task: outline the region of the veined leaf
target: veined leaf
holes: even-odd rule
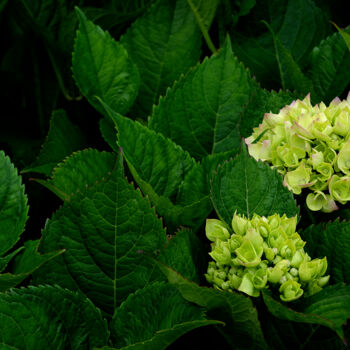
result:
[[[0,292],[3,292],[17,285],[39,268],[44,264],[52,259],[56,257],[64,252],[64,250],[57,251],[44,254],[38,254],[37,249],[40,241],[28,241],[24,243],[24,253],[17,255],[21,248],[15,251],[16,255],[14,266],[11,272],[0,274]],[[13,254],[10,254],[11,258],[13,257]]]
[[[145,195],[149,196],[159,215],[163,217],[170,232],[174,231],[180,225],[188,226],[194,229],[198,228],[212,208],[209,197],[209,189],[207,175],[203,166],[190,157],[188,153],[161,134],[147,128],[139,123],[115,113],[108,105],[101,101],[110,117],[116,124],[118,131],[118,144],[121,148],[133,177]]]
[[[108,339],[107,323],[102,318],[101,313],[90,301],[79,294],[58,287],[46,286],[13,289],[0,295],[0,333],[1,347],[5,349],[55,349],[59,350],[70,349],[91,349],[96,346],[102,346],[106,344]]]
[[[214,324],[223,324],[222,322],[213,320],[206,320],[204,309],[186,301],[181,295],[175,286],[169,284],[156,282],[151,284],[131,295],[127,299],[116,311],[111,322],[111,332],[112,342],[118,349],[133,350],[162,350],[166,348],[179,337],[193,329],[203,326]]]
[[[27,198],[24,192],[24,187],[22,184],[21,178],[7,156],[5,156],[4,152],[0,151],[0,257],[15,245],[24,229],[25,224],[27,220],[28,207],[27,204]]]
[[[21,171],[21,173],[34,172],[41,173],[50,176],[55,166],[67,156],[81,148],[85,143],[84,137],[79,128],[70,122],[65,111],[63,110],[55,110],[52,114],[49,131],[47,137],[35,162],[31,165]]]
[[[75,42],[73,55],[72,66],[74,77],[81,92],[87,99],[91,105],[100,112],[103,113],[103,109],[95,97],[97,96],[104,100],[115,110],[122,114],[127,112],[133,103],[137,95],[139,86],[139,74],[137,69],[128,56],[128,54],[121,44],[115,41],[108,32],[103,31],[99,26],[94,25],[91,21],[87,20],[83,12],[76,8],[77,14],[80,22]]]
[[[45,186],[63,200],[68,202],[74,195],[84,193],[99,182],[104,181],[110,177],[116,164],[116,155],[108,152],[100,152],[94,149],[87,149],[72,154],[71,156],[67,158],[54,169],[51,179],[46,181],[38,179],[35,180]]]
[[[194,157],[199,159],[209,154],[224,152],[239,147],[240,143],[239,125],[241,112],[249,100],[250,95],[258,86],[252,79],[248,71],[238,61],[233,55],[229,37],[219,53],[214,55],[192,70],[169,90],[164,98],[161,98],[158,106],[154,108],[152,117],[149,123],[150,128],[159,132],[170,138],[176,143],[180,145]]]
[[[339,33],[335,33],[325,39],[316,47],[312,51],[311,67],[310,72],[315,91],[321,101],[323,101],[327,104],[336,96],[340,95],[348,85],[350,81],[350,53],[343,39]],[[349,35],[346,31],[343,32]],[[347,29],[348,33],[350,29]]]
[[[328,266],[331,282],[336,283],[343,282],[350,283],[350,272],[348,267],[350,260],[350,222],[345,221],[341,222],[337,220],[336,221],[325,224],[312,225],[301,232],[303,239],[309,243],[305,247],[310,256],[316,257],[327,257]]]
[[[225,328],[219,329],[229,344],[236,349],[267,349],[267,345],[262,333],[257,315],[257,312],[250,299],[240,294],[221,291],[213,288],[201,287],[195,283],[186,279],[177,272],[162,263],[158,263],[158,265],[168,279],[169,283],[174,284],[185,299],[207,309],[209,317],[225,322]]]
[[[141,77],[141,82],[139,94],[136,100],[136,104],[133,111],[137,117],[145,120],[150,113],[152,106],[158,99],[175,80],[179,78],[180,74],[185,72],[197,62],[200,56],[201,38],[201,34],[192,12],[186,0],[163,0],[157,2],[142,16],[137,19],[129,28],[126,33],[121,39],[121,42],[127,50],[130,56],[138,67]]]
[[[143,198],[123,176],[122,161],[119,161],[114,171],[107,180],[96,185],[81,195],[76,196],[62,206],[46,224],[39,249],[42,253],[59,249],[67,249],[64,254],[45,265],[34,275],[36,283],[55,283],[67,288],[81,291],[106,313],[111,315],[116,307],[131,293],[149,283],[155,266],[140,253],[144,252],[153,255],[162,248],[166,241],[166,237],[161,222],[156,216],[147,199]]]
[[[278,318],[299,322],[319,324],[330,328],[337,332],[338,336],[344,341],[344,333],[342,327],[350,317],[350,286],[346,286],[345,284],[336,284],[338,285],[329,286],[325,288],[320,292],[310,297],[305,298],[301,306],[296,311],[275,300],[266,292],[263,293],[264,301],[271,313]]]
[[[245,145],[242,145],[242,149],[241,154],[234,159],[232,159],[222,165],[212,179],[211,194],[212,200],[217,213],[220,218],[230,225],[235,211],[250,218],[255,213],[261,216],[268,216],[276,213],[281,214],[285,214],[290,217],[296,215],[298,212],[293,195],[282,183],[282,179],[275,169],[271,169],[268,164],[255,160],[249,156]]]

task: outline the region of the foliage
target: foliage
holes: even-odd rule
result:
[[[349,137],[349,109],[346,100],[350,82],[349,21],[340,1],[304,0],[151,0],[107,1],[85,0],[0,0],[0,23],[2,34],[0,63],[2,115],[0,137],[0,348],[33,350],[50,349],[180,349],[195,341],[196,348],[233,349],[344,348],[350,339],[348,320],[350,316]],[[307,124],[305,111],[318,104],[317,123]],[[283,117],[288,129],[273,129],[277,116]],[[304,195],[303,187],[310,187],[314,197]],[[265,150],[271,138],[276,142],[273,149]],[[262,161],[271,159],[277,169]],[[300,102],[307,94],[311,100]],[[326,213],[311,211],[322,208]]]

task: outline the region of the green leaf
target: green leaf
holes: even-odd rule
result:
[[[169,283],[174,284],[185,299],[207,309],[209,317],[225,322],[225,328],[219,329],[229,344],[235,349],[267,349],[267,345],[261,330],[257,312],[252,303],[251,299],[240,294],[221,291],[213,288],[201,287],[195,283],[188,280],[183,277],[177,272],[165,265],[159,262],[158,265],[168,279]]]
[[[343,39],[339,33],[334,33],[333,35],[329,36],[321,42],[319,46],[315,47],[312,52],[311,66],[310,70],[311,76],[315,91],[319,98],[327,104],[335,97],[343,93],[350,81],[350,53]]]
[[[27,202],[27,197],[24,192],[24,187],[22,184],[21,178],[18,174],[16,169],[11,162],[9,158],[5,156],[4,152],[0,151],[0,257],[15,245],[24,229],[27,218],[28,209]]]
[[[70,349],[74,350],[91,349],[96,346],[102,346],[106,344],[108,339],[107,323],[102,318],[100,310],[94,307],[90,301],[79,294],[57,287],[47,286],[31,287],[24,289],[13,289],[9,292],[0,294],[0,321],[1,347],[5,349],[55,349],[59,350]]]
[[[75,195],[79,193],[84,193],[97,183],[106,180],[111,176],[112,172],[116,165],[116,155],[108,152],[100,152],[94,149],[88,149],[76,152],[67,158],[54,169],[51,180],[45,181],[36,179],[63,200],[68,202]]]
[[[305,298],[301,306],[296,311],[275,300],[266,292],[263,293],[264,301],[270,312],[275,316],[282,319],[290,320],[296,322],[319,324],[333,329],[344,342],[345,339],[342,327],[350,316],[350,286],[346,286],[345,284],[336,284],[338,285],[329,286],[325,288],[320,292],[310,297]]]
[[[170,236],[167,246],[161,253],[157,259],[176,271],[186,278],[199,284],[200,277],[198,273],[200,267],[204,265],[205,261],[205,248],[202,243],[193,232],[182,227],[174,236]]]
[[[222,220],[231,225],[231,221],[235,211],[245,215],[249,218],[255,213],[261,216],[268,216],[276,213],[281,215],[285,214],[289,217],[296,215],[298,212],[293,195],[282,183],[282,179],[275,169],[271,169],[269,165],[260,161],[258,162],[249,156],[245,145],[242,145],[242,150],[240,155],[222,165],[214,176],[212,181],[211,194],[214,206],[218,215]]]
[[[20,247],[6,256],[2,257],[0,257],[0,272],[3,272],[5,268],[6,268],[8,264],[12,259],[14,257],[21,251],[25,248],[24,247]]]
[[[153,276],[154,265],[147,260],[142,253],[154,254],[166,243],[166,237],[161,222],[155,214],[148,201],[124,178],[121,159],[109,178],[97,184],[83,194],[74,196],[70,202],[66,202],[46,224],[39,249],[43,253],[58,249],[66,249],[65,254],[51,261],[35,274],[35,283],[56,283],[64,287],[81,291],[106,313],[111,315],[116,307],[131,293],[149,283]]]
[[[139,74],[137,69],[128,56],[128,54],[121,44],[115,41],[108,32],[103,31],[99,26],[94,25],[91,21],[87,20],[82,11],[77,8],[76,9],[79,20],[79,27],[76,38],[74,48],[72,64],[73,75],[80,90],[94,108],[103,113],[103,109],[95,97],[97,96],[101,98],[115,110],[122,114],[127,112],[133,103],[137,95],[139,86]]]
[[[100,130],[103,137],[105,141],[106,141],[113,151],[118,152],[119,152],[119,148],[117,144],[117,137],[114,123],[110,121],[110,119],[106,117],[100,119],[99,124]]]
[[[247,137],[251,135],[253,127],[257,127],[262,121],[265,113],[278,113],[282,108],[298,98],[296,94],[288,91],[284,91],[280,90],[279,92],[272,91],[270,92],[264,89],[257,89],[253,95],[252,93],[250,100],[247,105],[243,110],[241,117],[240,128],[240,132],[243,137]],[[302,98],[305,96],[298,96]]]
[[[79,128],[70,122],[65,111],[63,110],[57,110],[52,113],[48,135],[35,162],[28,167],[22,170],[21,173],[35,172],[44,174],[50,176],[55,166],[67,156],[81,148],[82,148],[85,142],[84,137]]]
[[[180,145],[194,157],[199,159],[209,154],[224,152],[239,147],[240,143],[239,125],[241,112],[249,100],[250,95],[257,87],[247,70],[238,61],[233,55],[229,37],[219,53],[214,55],[192,70],[169,90],[164,98],[161,98],[158,106],[154,108],[152,117],[149,124],[151,129],[155,130],[170,138],[176,143]]]
[[[349,267],[350,261],[350,222],[337,220],[326,224],[311,225],[300,233],[303,239],[308,242],[305,248],[310,255],[314,257],[327,257],[328,267],[330,278],[333,283],[343,282],[350,283],[350,271]]]
[[[37,249],[40,241],[28,241],[24,243],[24,252],[16,256],[13,268],[12,268],[11,272],[0,274],[0,292],[5,291],[17,285],[29,276],[47,262],[63,253],[64,250],[57,251],[44,254],[38,254]],[[16,250],[15,253],[17,254],[21,249]],[[11,259],[15,254],[11,254]]]
[[[332,23],[337,29],[341,35],[346,44],[346,45],[350,51],[350,34],[346,31],[340,28],[333,22]]]
[[[111,336],[113,345],[119,349],[136,350],[161,350],[165,349],[173,342],[182,335],[193,329],[203,326],[214,324],[222,324],[222,322],[213,320],[206,320],[205,316],[204,309],[186,301],[181,295],[175,286],[169,284],[156,282],[130,295],[124,303],[116,310],[111,323]]]
[[[116,124],[118,131],[118,144],[121,148],[133,177],[145,195],[149,197],[159,215],[163,216],[170,233],[181,225],[188,226],[195,230],[199,227],[212,208],[209,197],[209,189],[207,176],[202,165],[194,161],[187,152],[161,134],[149,129],[137,122],[116,113],[101,101],[110,117]]]
[[[200,56],[201,38],[201,34],[192,12],[186,0],[165,0],[158,1],[142,16],[137,19],[129,28],[126,33],[121,39],[121,42],[127,50],[130,56],[137,65],[141,76],[141,82],[140,89],[133,112],[138,117],[145,120],[150,113],[153,104],[155,104],[159,96],[165,93],[167,88],[172,85],[175,80],[179,78],[180,74],[185,72],[197,62]]]
[[[215,46],[212,42],[208,32],[210,28],[212,22],[215,15],[216,10],[220,0],[187,0],[187,1],[193,12],[196,20],[200,28],[204,38],[206,41],[208,46],[213,53],[216,52]]]

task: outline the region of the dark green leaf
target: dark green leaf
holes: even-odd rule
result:
[[[5,156],[4,152],[0,151],[0,257],[15,245],[24,229],[25,224],[27,220],[28,207],[27,204],[27,197],[24,192],[24,187],[22,184],[21,178],[14,167],[9,158]]]
[[[6,256],[2,257],[0,257],[0,272],[3,272],[5,268],[6,268],[8,264],[12,259],[14,257],[21,251],[25,248],[24,247],[20,247]]]
[[[222,165],[214,176],[212,181],[211,194],[214,206],[219,217],[230,225],[235,211],[250,218],[255,213],[261,216],[268,216],[277,213],[281,215],[285,214],[290,217],[296,215],[298,212],[293,195],[282,183],[282,179],[275,169],[271,169],[269,165],[260,161],[258,162],[249,156],[245,145],[242,145],[242,150],[240,155]]]
[[[267,345],[263,336],[258,318],[257,312],[252,303],[251,299],[237,293],[224,292],[213,288],[201,287],[195,283],[188,280],[172,269],[161,263],[157,264],[167,277],[170,283],[175,285],[185,299],[207,309],[209,317],[225,322],[225,327],[221,330],[228,343],[235,349],[266,349]]]
[[[194,157],[199,159],[209,154],[224,152],[239,147],[240,143],[239,125],[240,115],[244,107],[248,102],[251,93],[258,87],[251,78],[249,73],[237,60],[233,55],[229,38],[228,38],[225,45],[218,54],[214,55],[192,70],[168,91],[166,97],[160,99],[159,105],[154,108],[152,117],[150,121],[150,128],[162,133],[180,145]]]
[[[52,113],[48,135],[36,160],[32,165],[22,170],[22,173],[33,172],[41,173],[50,176],[55,166],[67,156],[81,148],[82,148],[85,142],[84,137],[79,128],[70,122],[65,111],[63,110],[57,110]]]
[[[48,286],[41,286],[22,289],[14,289],[6,293],[0,293],[0,322],[1,348],[6,349],[53,349],[62,350],[69,349],[76,350],[91,349],[96,346],[106,345],[108,337],[107,324],[102,318],[100,311],[94,307],[89,300],[76,293],[56,287]]]
[[[61,207],[47,223],[44,230],[39,251],[46,252],[58,249],[67,249],[64,254],[45,265],[35,274],[37,283],[55,283],[74,290],[79,290],[109,315],[113,314],[115,308],[131,293],[149,283],[155,266],[145,259],[143,252],[154,255],[165,244],[166,238],[161,222],[155,214],[148,201],[124,178],[121,160],[115,169],[108,179],[97,184],[82,195],[75,196]]]
[[[101,133],[105,141],[106,141],[113,151],[118,152],[119,152],[119,148],[117,144],[117,138],[115,126],[113,122],[111,122],[109,118],[105,117],[100,119],[99,125]]]
[[[73,74],[79,88],[82,93],[87,99],[100,113],[105,112],[95,97],[98,96],[111,106],[115,110],[122,114],[128,111],[137,96],[139,85],[139,74],[136,67],[130,60],[126,51],[121,44],[115,41],[108,32],[105,32],[86,18],[82,11],[77,8],[77,12],[80,23],[75,42],[72,65]]]
[[[337,29],[341,35],[346,44],[346,45],[350,51],[350,34],[346,31],[340,28],[334,23],[333,24]]]
[[[139,69],[141,77],[140,91],[136,101],[136,105],[133,111],[137,117],[145,120],[150,113],[153,104],[155,104],[159,96],[165,93],[167,88],[183,73],[196,64],[200,56],[201,38],[201,34],[192,12],[186,0],[165,0],[158,1],[142,16],[136,20],[121,39],[122,43]]]

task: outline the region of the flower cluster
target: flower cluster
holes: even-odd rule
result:
[[[280,216],[276,214],[267,218],[256,215],[250,220],[235,213],[232,222],[233,234],[230,233],[230,229],[224,222],[214,219],[208,219],[206,225],[206,236],[212,242],[212,250],[209,254],[214,260],[209,263],[206,279],[218,289],[230,291],[237,290],[255,297],[259,296],[261,290],[270,286],[279,286],[280,298],[284,301],[292,301],[302,296],[305,290],[305,296],[314,294],[321,290],[328,282],[329,276],[324,276],[327,269],[327,259],[312,259],[304,250],[305,243],[296,231],[297,216],[287,219],[286,215]]]
[[[342,101],[338,98],[334,99],[327,108],[323,102],[315,106],[311,106],[309,94],[303,101],[298,100],[280,110],[278,114],[267,113],[259,127],[254,129],[253,135],[245,140],[250,154],[257,160],[267,161],[284,176],[284,184],[295,194],[300,194],[303,188],[307,188],[312,191],[308,195],[306,201],[308,208],[315,211],[331,212],[338,209],[336,202],[344,204],[350,200],[350,93],[347,100]]]

